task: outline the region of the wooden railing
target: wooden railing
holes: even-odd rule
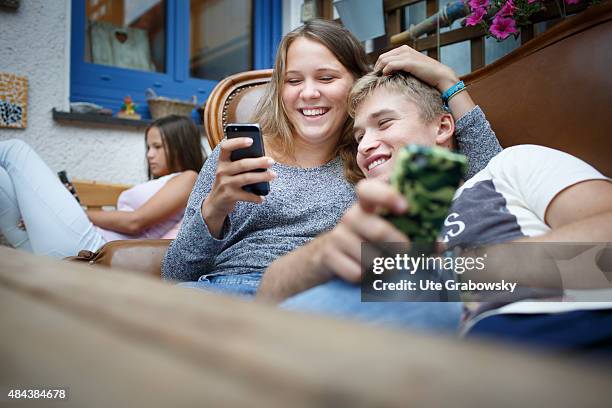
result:
[[[435,31],[424,37],[413,39],[407,35],[407,28],[404,21],[404,8],[425,1],[427,18],[439,12],[437,0],[384,0],[384,8],[386,32],[386,36],[374,39],[374,49],[368,56],[373,63],[380,54],[405,43],[419,51],[426,51],[429,56],[439,60],[439,51],[442,47],[465,41],[470,41],[471,69],[473,71],[485,66],[485,32],[480,26],[470,27],[462,27],[448,31],[439,33]],[[550,22],[554,24],[559,21],[566,15],[570,15],[584,10],[587,6],[586,1],[576,5],[564,5],[563,0],[546,2],[546,9],[532,16],[530,20],[532,24],[522,28],[520,33],[521,45],[535,37],[534,24],[542,22]],[[317,9],[319,13],[319,17],[329,19],[333,18],[333,0],[317,0]]]

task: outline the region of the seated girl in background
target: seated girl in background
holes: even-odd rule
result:
[[[145,131],[146,153],[149,181],[135,186],[123,192],[119,197],[116,211],[84,210],[51,170],[31,147],[21,140],[0,141],[0,230],[11,246],[31,252],[60,258],[75,255],[82,249],[95,251],[108,241],[120,239],[159,238],[174,238],[180,225],[189,195],[204,161],[199,131],[190,118],[173,115],[154,121]]]

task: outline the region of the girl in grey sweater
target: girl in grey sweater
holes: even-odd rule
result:
[[[269,157],[231,162],[229,158],[232,151],[247,146],[248,139],[223,140],[203,167],[190,197],[180,232],[169,248],[161,270],[165,279],[195,282],[188,286],[253,295],[257,289],[262,273],[274,260],[311,240],[316,236],[334,227],[355,198],[353,184],[362,176],[345,164],[355,160],[356,150],[352,132],[352,119],[348,116],[346,107],[347,95],[354,81],[368,71],[365,53],[360,43],[344,28],[332,22],[312,21],[285,36],[279,47],[270,86],[254,118],[261,126]],[[263,181],[270,181],[270,193],[264,198],[244,191],[241,186]],[[485,163],[501,149],[495,139],[487,143],[488,147],[477,153]],[[471,148],[480,145],[468,140],[465,146]],[[258,168],[266,168],[265,172],[251,172]],[[479,161],[478,169],[484,167]]]

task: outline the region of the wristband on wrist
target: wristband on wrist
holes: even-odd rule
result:
[[[447,112],[451,111],[449,106],[448,103],[451,98],[462,91],[466,88],[464,83],[463,81],[459,81],[444,92],[441,96],[443,107]]]

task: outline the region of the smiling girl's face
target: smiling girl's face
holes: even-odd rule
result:
[[[304,143],[312,145],[323,144],[336,144],[341,134],[343,126],[348,116],[347,111],[347,95],[354,81],[353,76],[323,44],[301,36],[291,43],[287,52],[285,78],[282,90],[282,99],[288,118],[294,129],[294,136]]]

